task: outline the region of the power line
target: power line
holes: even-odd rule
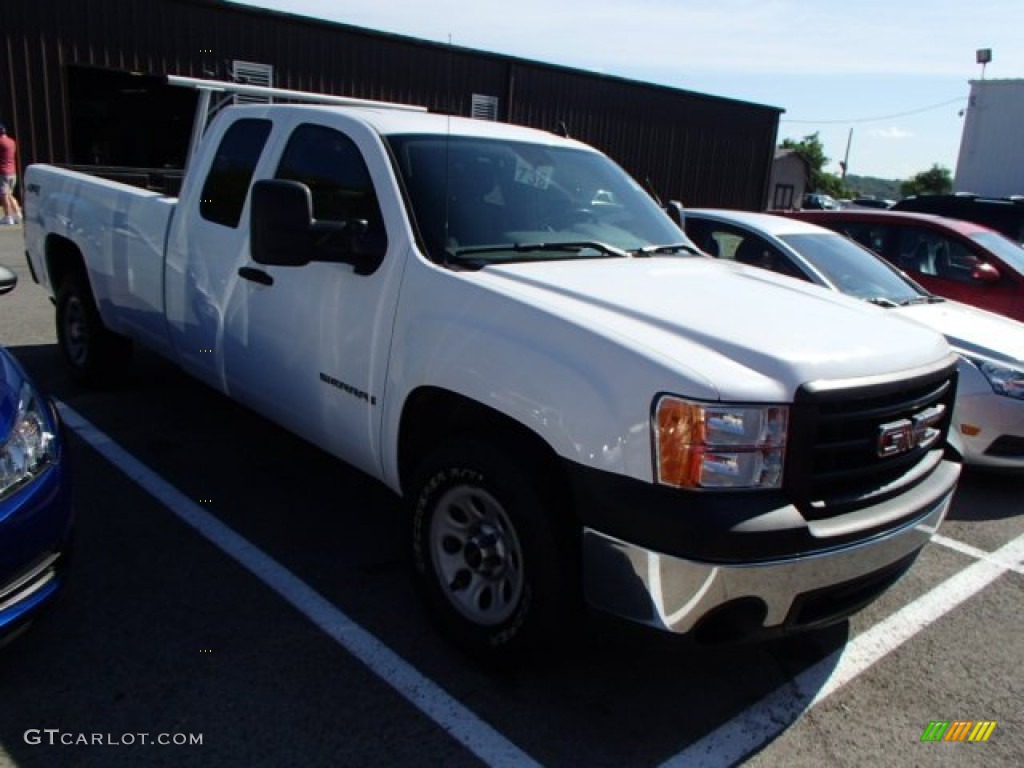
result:
[[[884,121],[918,114],[945,107],[958,102],[963,102],[967,101],[967,97],[963,96],[936,104],[905,112],[876,117],[839,120],[803,120],[783,119],[779,121],[785,123],[808,124],[855,124]]]

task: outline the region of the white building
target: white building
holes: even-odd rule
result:
[[[1024,79],[971,80],[971,89],[954,182],[954,191],[969,192],[988,197],[1005,197],[1024,194]]]
[[[805,193],[809,188],[810,168],[803,156],[793,150],[776,148],[769,182],[769,198],[766,202],[766,208],[783,210],[799,208]]]

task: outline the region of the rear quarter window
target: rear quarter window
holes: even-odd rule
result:
[[[260,119],[241,119],[230,126],[221,140],[204,183],[199,204],[200,215],[206,220],[231,228],[238,228],[253,175],[272,127],[271,121]]]

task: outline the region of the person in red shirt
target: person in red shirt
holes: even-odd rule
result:
[[[14,193],[17,176],[16,154],[17,150],[16,142],[7,134],[5,125],[0,122],[0,206],[2,206],[4,216],[0,220],[0,224],[7,225],[20,223],[22,216],[21,210]]]

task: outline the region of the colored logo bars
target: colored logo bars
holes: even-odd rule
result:
[[[922,735],[920,741],[925,742],[950,741],[958,741],[983,742],[988,740],[996,726],[997,721],[931,721]]]

